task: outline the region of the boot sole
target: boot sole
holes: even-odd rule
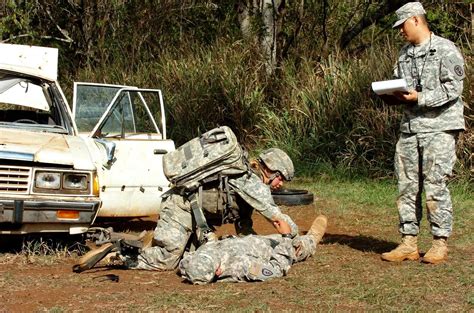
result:
[[[79,259],[79,262],[73,266],[73,272],[79,273],[92,268],[95,265],[117,246],[116,245],[112,243],[103,244],[100,248],[93,250],[89,252]]]
[[[418,261],[420,258],[420,256],[418,252],[416,255],[410,255],[398,258],[394,258],[384,257],[382,254],[381,258],[382,260],[390,262],[401,262],[407,260],[414,261]]]
[[[446,258],[439,260],[427,260],[423,258],[421,260],[422,263],[427,264],[432,264],[434,265],[446,262],[447,260],[447,258]]]

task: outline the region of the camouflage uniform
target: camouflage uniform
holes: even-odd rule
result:
[[[464,68],[464,63],[462,55],[452,42],[431,33],[430,39],[419,45],[407,44],[401,50],[394,72],[395,78],[405,78],[408,85],[415,89],[421,78],[422,91],[418,91],[418,102],[414,104],[404,104],[403,116],[400,127],[401,133],[399,140],[396,146],[395,161],[395,168],[398,179],[399,196],[397,202],[400,218],[400,226],[399,231],[404,235],[418,235],[422,213],[421,194],[424,187],[426,198],[427,214],[433,236],[448,237],[452,231],[452,205],[449,191],[446,185],[447,177],[451,175],[456,158],[455,151],[455,140],[458,132],[465,128],[463,114],[463,104],[461,97],[463,88]]]
[[[272,278],[286,275],[293,263],[302,261],[313,255],[316,249],[316,244],[313,236],[308,235],[296,237],[293,239],[276,235],[258,236],[251,235],[239,238],[230,238],[205,244],[193,252],[186,253],[178,266],[182,277],[195,284],[203,284],[211,282],[215,279],[220,282],[231,282],[264,281]],[[221,274],[216,278],[215,272],[220,267]],[[298,256],[294,253],[299,246]]]
[[[193,232],[194,227],[190,204],[186,198],[177,193],[172,192],[162,200],[160,215],[154,234],[154,246],[149,248],[144,249],[138,257],[138,262],[131,262],[128,267],[134,269],[159,270],[171,270],[177,267],[179,261]],[[275,219],[281,219],[285,221],[290,225],[292,235],[296,236],[298,232],[298,227],[288,215],[281,213],[279,207],[274,203],[269,186],[265,185],[260,177],[256,174],[252,172],[250,176],[246,174],[239,177],[229,178],[229,184],[232,190],[238,195],[236,203],[241,203],[250,207],[247,212],[247,218],[251,213],[251,209],[255,209],[269,220]],[[203,204],[205,212],[219,212],[216,207],[207,206]]]

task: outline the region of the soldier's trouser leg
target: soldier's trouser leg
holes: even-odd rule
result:
[[[295,253],[296,257],[295,262],[300,262],[305,260],[311,256],[315,254],[317,243],[315,243],[314,237],[309,235],[305,235],[301,236],[297,236],[293,239],[292,244],[295,249]]]
[[[253,208],[245,204],[242,204],[239,212],[240,216],[234,223],[234,225],[237,235],[244,236],[252,234],[256,234],[256,233],[253,228],[253,223],[252,218]]]
[[[455,135],[451,133],[439,132],[437,133],[431,133],[420,135],[420,144],[423,148],[423,154],[422,161],[423,165],[424,187],[426,198],[427,215],[431,228],[432,236],[449,237],[452,231],[452,223],[453,217],[451,197],[446,184],[448,177],[452,175],[452,170],[456,161],[455,146]]]
[[[452,174],[452,170],[456,159],[455,152],[455,135],[439,131],[437,133],[424,133],[412,135],[402,134],[397,144],[395,162],[395,167],[398,178],[399,197],[397,202],[400,216],[400,232],[405,235],[417,235],[419,231],[419,225],[422,215],[421,199],[422,185],[425,189],[428,217],[433,235],[447,237],[452,233],[452,205],[449,191],[446,185],[447,177]]]
[[[138,257],[138,264],[129,268],[135,269],[158,270],[172,270],[176,268],[182,256],[192,232],[192,216],[190,209],[189,202],[178,195],[171,194],[168,198],[164,199],[161,206],[160,217],[157,222],[157,226],[154,232],[154,246],[144,249]]]
[[[406,134],[402,133],[396,145],[395,160],[395,170],[398,180],[398,190],[399,194],[397,200],[400,224],[399,229],[400,233],[404,235],[417,235],[419,231],[419,227],[422,216],[422,206],[421,201],[422,185],[421,180],[422,180],[420,168],[421,164],[420,155],[420,150],[416,134]]]

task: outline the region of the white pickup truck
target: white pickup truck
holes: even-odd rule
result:
[[[163,99],[161,90],[101,84],[75,83],[72,111],[57,81],[58,50],[53,48],[0,44],[0,153],[0,234],[20,234],[40,232],[67,232],[74,234],[86,232],[97,216],[110,217],[137,217],[157,214],[162,194],[170,185],[162,171],[162,155],[176,148],[173,141],[166,138],[166,124]]]

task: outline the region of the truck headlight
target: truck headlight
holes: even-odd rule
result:
[[[66,196],[89,195],[98,196],[98,182],[95,178],[97,174],[95,172],[75,171],[58,169],[52,170],[43,168],[35,170],[33,187],[32,189],[32,193],[45,194],[52,194]]]
[[[60,173],[50,172],[36,172],[35,183],[35,187],[39,188],[50,189],[60,189],[61,183],[61,177]]]
[[[88,189],[88,175],[84,174],[66,173],[65,173],[63,177],[63,185],[64,189],[84,190]]]

